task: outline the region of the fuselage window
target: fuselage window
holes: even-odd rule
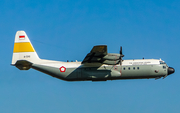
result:
[[[135,67],[132,68],[135,70]]]
[[[130,70],[130,66],[128,69]]]
[[[163,69],[166,69],[166,66],[163,66]]]
[[[139,70],[139,67],[136,68]]]
[[[125,66],[123,69],[125,70]]]

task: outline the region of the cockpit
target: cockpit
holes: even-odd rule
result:
[[[162,64],[162,68],[165,69],[167,68],[168,70],[168,74],[166,75],[169,75],[175,72],[175,69],[171,67],[167,67],[169,66],[163,61],[159,61],[160,63],[161,66]],[[165,65],[164,66],[164,64],[165,64]]]
[[[165,68],[168,67],[166,63],[163,61],[159,61],[161,66],[162,64],[163,66],[162,65],[163,69],[167,69]]]

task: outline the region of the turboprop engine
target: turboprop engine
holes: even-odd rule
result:
[[[115,65],[119,63],[119,60],[120,54],[109,53],[101,59],[103,59],[103,62],[102,63],[110,65]]]
[[[122,65],[122,60],[123,62],[122,57],[124,57],[124,55],[122,53],[122,47],[120,47],[120,53],[119,54],[109,53],[101,59],[104,59],[103,63],[106,64],[110,65],[114,65],[118,64]]]
[[[120,54],[108,53],[107,55],[103,57],[103,59],[108,60],[113,60],[114,61],[119,60]]]

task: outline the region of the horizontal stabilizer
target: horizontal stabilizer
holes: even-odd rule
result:
[[[32,63],[25,60],[18,60],[15,64],[16,67],[21,70],[29,70],[31,68],[32,64]]]

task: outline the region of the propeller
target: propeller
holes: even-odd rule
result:
[[[120,48],[120,55],[119,60],[119,64],[122,65],[122,60],[123,62],[122,57],[124,57],[123,53],[122,55],[122,45]]]

